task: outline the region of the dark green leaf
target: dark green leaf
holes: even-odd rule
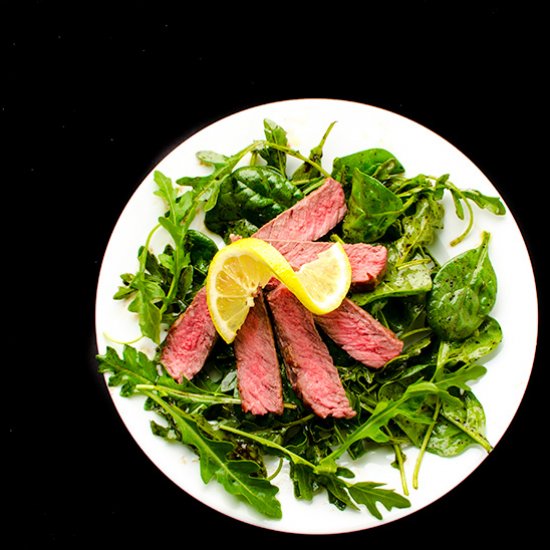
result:
[[[215,242],[202,232],[192,229],[187,232],[186,239],[186,247],[189,252],[191,266],[205,274],[208,270],[209,265],[212,259],[218,250],[218,248]]]
[[[502,330],[498,322],[493,317],[488,317],[470,336],[465,339],[457,341],[442,341],[440,346],[439,357],[440,362],[447,364],[454,364],[458,362],[469,363],[476,361],[488,354],[495,349],[502,340]]]
[[[478,207],[489,210],[492,213],[496,215],[503,215],[506,213],[506,209],[503,203],[499,197],[493,197],[487,196],[476,190],[463,190],[462,192],[465,197],[469,199],[474,201]]]
[[[443,266],[436,275],[427,305],[428,322],[443,340],[460,340],[468,337],[480,326],[495,304],[497,289],[497,279],[488,255],[489,233],[484,233],[480,247],[465,252],[452,259]]]
[[[380,299],[385,298],[393,298],[420,294],[428,292],[432,287],[431,269],[424,263],[416,263],[412,262],[398,267],[395,267],[388,272],[381,283],[375,287],[373,291],[362,293],[356,293],[351,296],[352,300],[359,305],[363,306]]]
[[[410,507],[410,501],[401,495],[392,490],[385,489],[381,489],[382,484],[371,482],[360,482],[349,486],[348,490],[351,496],[357,503],[365,505],[371,514],[377,518],[382,520],[382,516],[376,505],[380,503],[389,511],[393,508],[401,509]]]
[[[468,391],[461,395],[458,402],[452,403],[444,403],[438,421],[434,427],[427,447],[428,451],[445,457],[456,456],[462,453],[465,449],[473,444],[481,444],[486,450],[491,451],[491,446],[484,435],[486,420],[482,405],[472,392]]]
[[[280,173],[284,175],[286,174],[286,153],[272,147],[266,147],[259,151],[260,155],[266,160],[268,166],[274,167]],[[268,119],[264,119],[264,133],[267,141],[279,145],[286,147],[288,146],[287,135],[285,130],[274,122]]]
[[[375,148],[357,152],[343,157],[335,158],[333,164],[332,177],[343,184],[345,186],[351,183],[354,171],[357,170],[367,175],[374,176],[378,170],[377,179],[382,181],[386,179],[391,175],[400,174],[404,172],[404,168],[394,155],[388,151],[380,148]],[[384,171],[379,169],[384,166]]]
[[[298,201],[303,196],[300,190],[278,171],[268,166],[251,166],[238,168],[231,176],[225,179],[221,187],[216,206],[206,214],[205,221],[208,228],[219,234],[225,234],[229,225],[243,219],[259,227],[263,225]]]
[[[327,138],[335,123],[336,122],[332,122],[324,134],[319,144],[310,151],[309,160],[312,162],[303,162],[294,172],[291,179],[296,185],[302,185],[323,177],[319,169],[315,167],[313,163],[314,163],[320,166],[323,154],[323,148]]]
[[[352,188],[348,203],[348,211],[343,221],[343,232],[345,240],[351,242],[373,242],[379,240],[385,233],[390,225],[402,214],[403,204],[400,198],[388,189],[381,182],[357,169],[353,172],[352,181]]]
[[[228,457],[233,450],[233,444],[227,441],[214,440],[205,435],[197,424],[194,418],[166,402],[160,404],[172,418],[184,444],[191,446],[199,454],[201,477],[205,484],[214,478],[231,494],[245,501],[259,512],[268,517],[275,518],[283,517],[280,504],[276,497],[278,488],[260,475],[259,466],[255,462],[247,460],[233,460]]]
[[[418,251],[433,244],[437,231],[443,228],[443,223],[444,209],[441,203],[435,200],[433,195],[419,196],[414,206],[414,213],[404,217],[400,220],[401,230],[401,237],[392,244],[392,262],[398,265],[407,261],[413,257]]]

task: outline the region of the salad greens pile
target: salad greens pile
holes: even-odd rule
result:
[[[484,408],[472,391],[471,383],[484,375],[487,368],[479,363],[503,340],[500,325],[490,314],[496,299],[497,280],[489,258],[490,234],[483,233],[480,244],[441,265],[429,250],[444,222],[443,194],[451,194],[456,215],[465,223],[465,231],[452,242],[461,242],[471,230],[475,206],[501,216],[506,212],[501,200],[473,190],[458,189],[445,174],[439,177],[421,174],[407,178],[404,167],[392,153],[382,149],[368,149],[335,159],[330,174],[322,166],[323,149],[333,124],[307,157],[289,146],[285,130],[274,122],[264,120],[265,136],[230,157],[209,151],[197,152],[198,159],[212,169],[208,175],[172,180],[158,171],[153,176],[167,209],[138,252],[138,271],[121,275],[122,284],[113,298],[127,301],[128,309],[137,315],[142,335],[161,345],[163,333],[187,307],[203,284],[217,245],[205,234],[189,227],[199,209],[205,212],[205,226],[227,240],[230,233],[246,236],[320,186],[329,175],[342,183],[349,208],[345,218],[327,238],[348,243],[364,242],[382,244],[389,250],[386,276],[376,288],[367,292],[350,292],[349,297],[397,334],[405,343],[402,353],[381,369],[369,369],[325,339],[356,415],[353,419],[318,418],[297,398],[283,372],[285,410],[282,415],[255,416],[242,411],[236,381],[236,365],[232,347],[219,340],[201,372],[192,380],[178,383],[168,376],[156,356],[149,357],[128,343],[119,352],[110,346],[98,358],[100,372],[109,374],[108,385],[119,386],[122,396],[145,395],[145,408],[159,414],[151,423],[153,434],[191,447],[199,457],[202,481],[217,480],[227,491],[271,519],[283,516],[274,481],[286,461],[297,499],[310,500],[323,490],[332,504],[341,509],[365,507],[375,518],[382,518],[381,509],[408,508],[409,483],[404,467],[408,448],[419,448],[411,485],[417,489],[420,466],[425,452],[452,458],[473,444],[492,451],[485,434]],[[391,449],[396,459],[391,465],[401,472],[401,491],[387,488],[375,481],[356,481],[354,473],[339,460],[345,452],[353,461],[381,446]],[[170,237],[170,243],[158,255],[150,250],[151,236],[162,227]],[[266,456],[278,458],[276,472],[267,472]]]

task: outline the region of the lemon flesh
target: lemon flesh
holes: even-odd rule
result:
[[[263,288],[273,276],[284,284],[311,313],[322,315],[331,311],[338,307],[348,292],[351,281],[351,266],[343,246],[339,243],[335,243],[314,260],[305,264],[296,273],[281,253],[271,245],[263,240],[251,237],[238,240],[219,250],[214,257],[210,265],[206,280],[207,303],[213,323],[221,337],[229,344],[233,341],[238,330],[244,322],[259,288]]]

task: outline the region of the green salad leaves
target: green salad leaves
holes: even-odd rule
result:
[[[378,370],[366,368],[328,340],[326,342],[356,415],[353,419],[318,418],[297,397],[284,375],[284,414],[258,417],[242,412],[236,381],[236,364],[232,347],[218,341],[200,373],[191,381],[176,382],[165,372],[156,355],[149,357],[129,343],[117,349],[110,346],[98,357],[99,369],[124,397],[144,396],[146,409],[157,413],[150,426],[155,435],[189,447],[199,458],[201,479],[206,483],[216,480],[230,493],[270,519],[282,517],[276,482],[283,463],[287,463],[296,498],[309,501],[322,492],[338,508],[365,509],[379,519],[383,509],[408,508],[410,489],[404,465],[410,449],[418,448],[411,485],[418,488],[423,455],[427,452],[446,457],[456,456],[475,444],[489,452],[492,446],[485,436],[485,413],[471,385],[487,372],[481,362],[497,348],[503,337],[499,322],[490,315],[496,300],[497,282],[490,260],[490,235],[483,232],[480,244],[440,265],[429,251],[444,221],[443,195],[450,193],[456,216],[465,223],[465,229],[452,243],[462,242],[472,230],[475,208],[483,208],[498,216],[506,213],[502,201],[473,190],[460,190],[446,174],[437,177],[421,174],[409,178],[399,160],[386,149],[368,149],[335,159],[330,173],[322,165],[323,149],[333,124],[306,157],[290,147],[285,130],[274,122],[265,120],[264,137],[231,156],[203,150],[197,154],[199,161],[212,169],[208,176],[181,176],[175,183],[157,170],[154,175],[158,195],[164,200],[167,210],[138,252],[138,271],[121,275],[121,284],[113,298],[125,301],[129,310],[137,315],[142,335],[160,346],[163,332],[184,312],[203,283],[211,260],[217,249],[212,239],[189,226],[199,210],[204,210],[206,227],[228,240],[230,233],[247,236],[318,187],[329,174],[342,183],[349,211],[328,239],[383,244],[389,250],[386,277],[371,291],[351,292],[349,297],[397,334],[405,343],[402,353]],[[341,464],[344,453],[354,461],[380,447],[392,450],[401,479],[401,488],[388,488],[376,481],[356,480],[355,473]],[[170,241],[160,253],[151,252],[150,241],[154,232],[164,230]]]

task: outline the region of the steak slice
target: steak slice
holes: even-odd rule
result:
[[[310,193],[291,207],[261,227],[253,236],[264,240],[273,239],[300,240],[316,240],[325,235],[342,220],[347,210],[343,189],[340,183],[331,178],[327,178],[321,187]]]
[[[217,339],[217,332],[211,319],[206,300],[206,288],[202,287],[197,293],[194,299],[183,314],[173,323],[164,342],[160,360],[170,375],[176,380],[181,383],[184,377],[189,380],[201,370]]]
[[[217,338],[217,333],[209,315],[206,299],[206,292],[204,288],[198,292],[186,311],[182,313],[170,328],[164,343],[160,361],[174,379],[181,382],[183,378],[191,379],[202,367]],[[346,212],[345,198],[342,187],[336,180],[328,178],[323,185],[299,201],[295,205],[260,228],[253,236],[258,238],[315,240],[323,236],[342,220]]]
[[[275,331],[280,351],[283,357],[288,377],[294,389],[306,405],[310,406],[317,415],[323,418],[330,416],[338,418],[352,418],[356,413],[351,407],[328,349],[317,331],[312,315],[285,286],[281,284],[266,296],[274,319]]]
[[[345,244],[343,246],[351,265],[352,277],[351,281],[355,288],[367,289],[372,288],[379,282],[385,273],[387,262],[387,248],[381,245],[372,245],[363,243]],[[299,269],[302,265],[316,259],[318,254],[328,249],[334,243],[318,241],[280,240],[266,239],[266,241],[276,248],[287,260],[295,270]]]
[[[346,297],[340,306],[328,314],[315,316],[315,321],[329,337],[346,351],[352,357],[370,367],[379,368],[401,353],[403,346],[403,342],[397,338],[393,332],[385,327],[367,312]]]
[[[254,305],[249,311],[244,323],[238,332],[234,342],[234,349],[237,362],[237,383],[242,402],[242,410],[257,415],[272,413],[281,414],[283,410],[282,382],[272,328],[261,290],[256,297]]]

